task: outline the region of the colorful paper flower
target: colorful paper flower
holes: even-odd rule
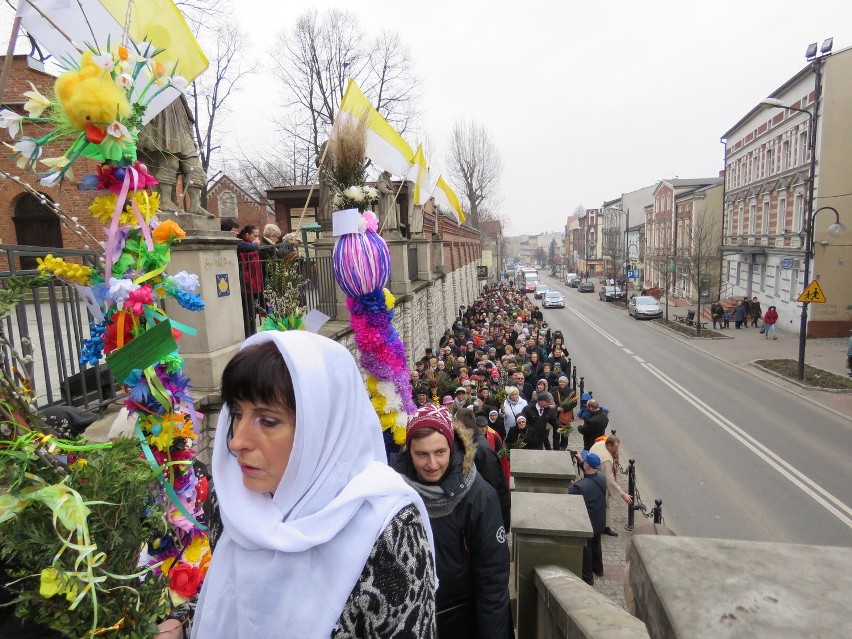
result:
[[[181,271],[171,276],[170,280],[181,290],[187,292],[194,292],[200,285],[199,277],[195,274],[191,274],[185,271]]]
[[[64,594],[68,602],[72,602],[77,598],[79,590],[78,585],[78,580],[73,576],[60,571],[53,567],[49,567],[42,570],[40,574],[40,583],[39,594],[45,598],[49,598],[59,594]]]
[[[8,130],[10,137],[13,139],[17,137],[21,129],[23,117],[20,115],[8,109],[2,109],[0,112],[0,128],[4,128]]]
[[[134,315],[138,316],[142,315],[146,306],[150,305],[154,302],[152,289],[150,285],[146,284],[130,292],[125,302],[125,308],[129,309]]]
[[[183,239],[186,235],[185,231],[173,220],[165,220],[156,226],[152,232],[152,237],[154,241],[159,243],[166,242],[171,242],[177,239]]]
[[[32,82],[29,82],[32,90],[23,93],[23,96],[28,98],[28,100],[24,105],[24,110],[28,113],[30,117],[35,118],[41,117],[44,111],[51,106],[51,101],[38,91]]]
[[[189,565],[185,563],[180,563],[173,566],[168,573],[169,579],[169,587],[182,597],[193,597],[199,590],[202,579],[202,575],[198,568]]]
[[[3,143],[17,154],[19,154],[16,164],[20,169],[24,169],[35,164],[42,153],[42,149],[33,138],[25,137],[20,140],[13,145]]]

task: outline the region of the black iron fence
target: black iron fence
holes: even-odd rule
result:
[[[279,258],[261,252],[256,258],[241,255],[239,262],[239,274],[245,336],[250,336],[259,330],[264,318],[270,310],[266,292],[269,282],[268,274],[272,262]],[[337,317],[336,284],[333,272],[332,258],[323,256],[306,258],[300,257],[295,259],[295,266],[301,283],[298,287],[298,304],[308,310],[315,309],[334,319]]]
[[[93,319],[77,288],[53,277],[47,284],[35,288],[15,308],[10,315],[0,320],[0,334],[24,357],[27,375],[33,386],[32,390],[38,407],[60,404],[90,408],[98,408],[114,400],[118,390],[105,364],[91,367],[79,363],[83,340],[90,337],[89,324]],[[36,259],[51,254],[67,261],[96,267],[99,255],[92,251],[13,245],[0,245],[0,288],[6,288],[8,277],[37,276]],[[12,366],[7,348],[1,346],[3,367]]]

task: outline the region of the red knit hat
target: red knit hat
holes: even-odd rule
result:
[[[415,414],[410,418],[407,426],[406,439],[406,447],[408,447],[412,437],[415,432],[424,428],[430,428],[438,432],[447,439],[451,448],[454,442],[453,420],[451,414],[446,408],[429,403],[419,407]]]

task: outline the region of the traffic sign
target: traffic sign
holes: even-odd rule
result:
[[[639,270],[637,269],[629,269],[627,272],[627,278],[630,279],[638,279],[639,277]]]
[[[809,303],[826,303],[827,300],[817,280],[813,280],[805,289],[801,295],[797,299],[798,302]]]

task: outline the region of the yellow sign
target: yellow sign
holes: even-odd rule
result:
[[[801,295],[797,299],[798,302],[809,303],[826,303],[827,300],[817,280],[813,280],[805,289]]]

